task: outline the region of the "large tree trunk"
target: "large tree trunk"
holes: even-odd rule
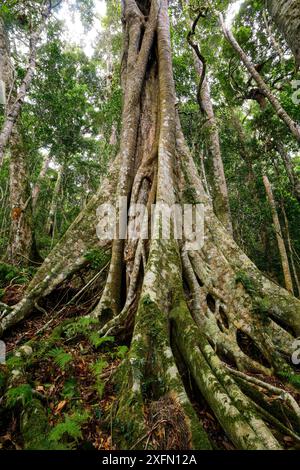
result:
[[[290,355],[293,334],[300,334],[300,302],[283,289],[266,279],[239,248],[214,213],[184,139],[176,112],[167,0],[139,1],[125,0],[123,13],[124,47],[122,78],[124,89],[123,121],[120,152],[99,192],[93,197],[46,260],[31,283],[22,301],[12,309],[4,308],[0,325],[2,332],[29,316],[35,304],[69,276],[87,264],[86,253],[94,248],[111,249],[111,260],[103,293],[91,316],[99,319],[98,329],[102,334],[125,335],[130,341],[130,349],[115,377],[120,389],[112,418],[118,434],[113,437],[121,448],[144,448],[153,427],[171,430],[179,448],[212,448],[209,439],[189,398],[179,370],[186,369],[194,380],[198,392],[208,403],[225,432],[238,449],[281,449],[276,435],[272,409],[265,392],[267,385],[263,380],[258,388],[246,373],[253,370],[269,376],[283,370],[293,373],[281,354]],[[116,203],[117,196],[124,196],[128,201],[129,208],[126,217],[130,229],[137,221],[138,213],[132,211],[133,203],[139,202],[149,207],[156,202],[152,225],[155,234],[162,228],[162,236],[148,240],[115,237],[111,240],[100,240],[96,235],[95,226],[101,227],[105,222],[97,208],[104,203]],[[205,235],[203,248],[194,245],[195,235],[185,230],[182,241],[167,235],[161,222],[158,204],[164,203],[168,208],[175,203],[203,204],[205,211]],[[245,337],[260,350],[260,356],[253,358],[240,345],[239,336]],[[149,224],[146,212],[139,223],[143,230]],[[282,416],[294,414],[284,402]],[[263,412],[259,412],[253,401],[254,394]],[[225,361],[229,358],[236,368],[229,368]],[[156,441],[157,449],[164,444]]]
[[[266,5],[269,12],[274,21],[278,28],[281,32],[286,40],[295,58],[297,69],[300,65],[300,5],[298,0],[266,0]]]

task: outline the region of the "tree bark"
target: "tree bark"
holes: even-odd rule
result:
[[[276,25],[283,35],[291,50],[295,58],[296,66],[298,69],[300,65],[300,6],[298,0],[266,0],[266,4],[268,11]]]
[[[293,293],[293,284],[291,276],[288,258],[283,237],[278,215],[271,185],[267,176],[263,175],[263,180],[266,192],[271,210],[274,228],[276,235],[277,242],[281,261],[282,268],[284,276],[285,284],[287,290]]]
[[[49,165],[51,158],[50,154],[48,152],[43,159],[42,167],[39,174],[36,182],[32,190],[32,208],[33,212],[35,211],[42,183],[45,178]]]
[[[292,192],[300,204],[300,180],[296,172],[295,171],[293,163],[290,157],[281,142],[277,142],[276,144],[276,148],[282,160],[286,170],[286,172],[291,184]]]
[[[220,220],[231,234],[233,234],[233,230],[230,209],[228,190],[224,170],[220,144],[218,125],[215,116],[210,94],[210,88],[206,76],[202,78],[204,65],[201,61],[196,52],[195,47],[189,36],[189,42],[193,49],[193,54],[195,69],[202,83],[199,83],[199,87],[198,96],[200,100],[199,106],[205,115],[205,122],[204,126],[208,133],[209,150],[212,159],[214,179],[213,183],[214,187],[214,194],[213,201],[216,214]],[[194,35],[195,26],[193,24],[192,29]]]
[[[287,126],[292,134],[299,143],[300,141],[300,128],[298,124],[292,120],[292,119],[284,109],[276,97],[274,96],[269,87],[265,82],[241,47],[236,40],[230,30],[228,30],[224,22],[222,14],[219,14],[219,19],[222,30],[225,37],[237,53],[243,63],[251,75],[258,85],[260,89],[269,101],[277,115]]]
[[[51,3],[47,4],[46,2],[43,9],[42,16],[42,20],[39,27],[34,31],[31,32],[30,41],[30,49],[27,68],[25,76],[21,84],[19,89],[16,93],[15,99],[10,101],[2,128],[0,132],[0,166],[2,165],[5,148],[9,142],[18,119],[24,102],[34,76],[36,65],[37,44],[44,29],[51,10]],[[13,86],[11,82],[9,86]]]
[[[31,260],[33,239],[32,232],[32,213],[30,197],[30,191],[27,164],[27,157],[19,130],[16,125],[12,130],[11,138],[10,159],[10,207],[11,215],[10,238],[7,252],[9,261],[13,264],[18,265],[28,265],[30,258]],[[14,71],[10,55],[10,48],[3,20],[0,17],[0,79],[4,81],[6,92],[5,119],[8,119],[10,108],[17,95],[14,82]]]
[[[49,212],[48,218],[46,226],[46,231],[49,235],[53,237],[54,236],[55,224],[55,220],[56,214],[59,195],[59,194],[61,190],[61,186],[63,175],[63,165],[61,165],[58,170],[57,174],[57,178],[55,184],[52,196]]]
[[[8,250],[8,257],[11,264],[18,265],[28,265],[32,259],[33,238],[32,229],[32,217],[31,194],[28,179],[27,156],[24,150],[24,146],[18,133],[14,131],[11,140],[10,169],[10,200],[11,216],[10,239]]]
[[[300,283],[298,274],[295,263],[294,258],[293,248],[290,234],[288,218],[287,217],[286,212],[283,201],[281,201],[281,206],[284,222],[285,227],[287,244],[289,252],[291,266],[296,286],[297,286],[297,292],[298,298],[300,295]]]

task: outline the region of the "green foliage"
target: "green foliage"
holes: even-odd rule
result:
[[[60,330],[60,336],[63,332],[65,336],[65,337],[69,339],[74,338],[79,335],[82,335],[87,336],[91,333],[91,328],[99,323],[97,319],[90,317],[82,317],[78,319],[76,319],[73,321],[69,322],[63,326],[62,330]]]
[[[12,408],[14,407],[19,403],[20,403],[24,406],[29,402],[32,400],[32,395],[33,397],[31,385],[27,384],[23,384],[16,387],[10,388],[6,393],[6,404],[8,408]]]
[[[34,271],[32,268],[27,269],[23,268],[19,268],[5,263],[0,263],[0,287],[2,288],[6,287],[9,283],[19,284],[28,283],[31,278]]]
[[[48,356],[52,357],[54,361],[55,364],[59,366],[62,370],[66,369],[67,366],[73,359],[71,354],[65,352],[65,350],[61,348],[53,348],[53,349],[49,351]]]
[[[25,366],[26,362],[24,358],[20,356],[14,354],[9,357],[8,357],[6,361],[6,365],[8,368],[10,370],[23,368]]]
[[[100,270],[102,268],[107,264],[110,258],[110,255],[106,252],[102,250],[101,250],[93,249],[95,250],[91,250],[85,254],[85,256],[86,260],[90,263],[91,267],[96,270]]]
[[[78,393],[77,382],[75,378],[70,378],[66,380],[63,387],[62,394],[63,397],[69,399],[73,398]]]
[[[114,342],[114,337],[110,336],[102,336],[101,338],[97,332],[93,332],[89,334],[88,338],[92,345],[96,348],[98,348],[103,344],[110,342]]]
[[[248,276],[245,272],[241,271],[239,271],[236,275],[235,282],[237,283],[241,283],[247,292],[248,293],[252,296],[258,293],[258,288],[257,284],[254,279]]]
[[[119,346],[118,346],[116,351],[115,353],[116,357],[117,357],[122,360],[125,358],[128,351],[128,347],[125,345],[121,345]]]
[[[197,204],[197,196],[196,191],[194,187],[188,187],[184,189],[183,194],[183,199],[186,204]]]
[[[89,418],[89,414],[86,412],[78,413],[80,412],[76,412],[70,415],[65,415],[65,418],[63,422],[57,424],[51,431],[49,435],[49,441],[58,442],[66,438],[73,439],[76,443],[82,436],[81,426],[87,422]]]
[[[91,365],[91,369],[95,377],[95,383],[97,392],[101,400],[105,386],[105,384],[100,377],[104,368],[107,367],[108,363],[104,360],[100,359],[95,362],[95,363]]]
[[[300,389],[300,374],[293,374],[288,372],[282,371],[281,371],[277,373],[278,376],[284,380],[288,381],[289,383],[295,387],[295,388]]]
[[[151,298],[148,293],[147,295],[143,297],[143,304],[146,306],[148,306],[152,304],[154,302],[151,299]]]

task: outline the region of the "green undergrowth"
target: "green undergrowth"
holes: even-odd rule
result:
[[[109,262],[110,258],[110,252],[99,249],[95,249],[88,251],[85,255],[86,260],[87,260],[92,268],[92,269],[96,270],[100,270],[101,269]]]
[[[15,435],[13,441],[18,444],[18,448],[33,449],[111,449],[110,436],[110,410],[115,399],[111,378],[121,362],[127,355],[128,348],[125,344],[118,345],[112,336],[100,337],[96,327],[98,322],[90,318],[82,317],[74,320],[67,320],[47,335],[30,341],[21,347],[22,352],[9,356],[0,376],[4,394],[4,404],[0,429],[0,448],[11,448],[4,439],[8,431]],[[8,386],[7,378],[20,372],[21,383],[15,382],[13,386]],[[13,428],[13,421],[16,417],[20,423]],[[34,428],[32,432],[27,431],[29,425]],[[34,415],[36,424],[30,424]]]
[[[36,270],[36,269],[32,267],[24,268],[18,267],[8,264],[4,263],[0,263],[0,299],[4,292],[4,288],[11,284],[27,284],[32,278]]]
[[[277,373],[278,377],[282,379],[287,382],[293,386],[297,389],[300,390],[300,374],[296,374],[284,371],[281,371]]]

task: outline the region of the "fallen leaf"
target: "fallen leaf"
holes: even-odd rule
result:
[[[56,408],[54,412],[55,414],[59,414],[65,406],[68,403],[66,402],[68,401],[64,400],[60,402],[59,403]]]

